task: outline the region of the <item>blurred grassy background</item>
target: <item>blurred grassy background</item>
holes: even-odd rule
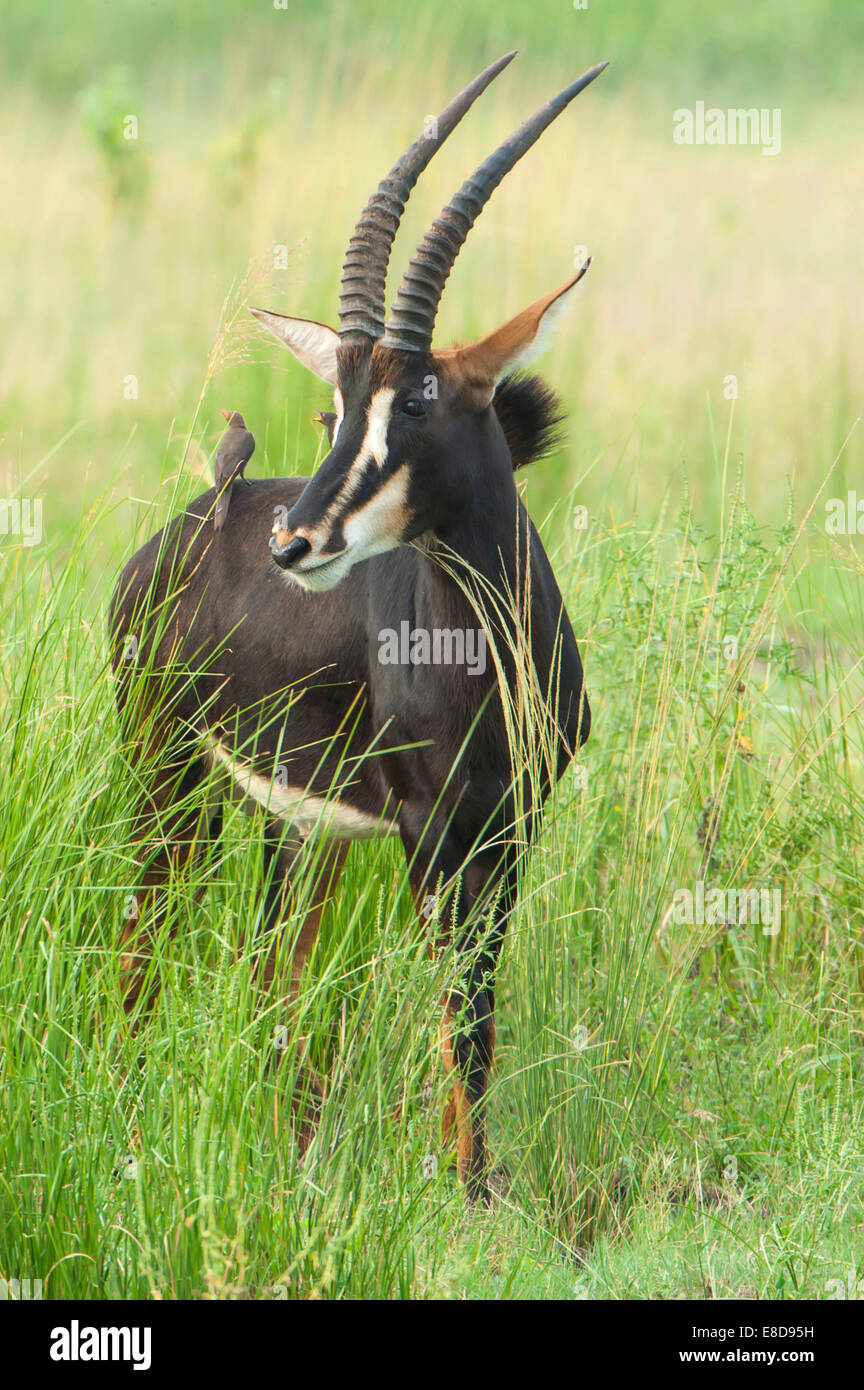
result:
[[[563,0],[477,0],[416,8],[377,0],[323,5],[295,0],[287,8],[214,0],[204,8],[50,0],[36,9],[17,2],[4,17],[1,177],[9,198],[0,236],[0,303],[5,330],[1,347],[0,491],[31,472],[47,503],[46,526],[60,528],[78,515],[87,475],[101,488],[125,462],[121,495],[153,496],[165,460],[176,471],[199,396],[223,300],[256,261],[253,285],[234,290],[238,330],[208,387],[190,455],[194,473],[221,433],[220,407],[241,408],[260,441],[254,471],[310,471],[319,442],[310,413],[326,403],[326,390],[261,337],[246,337],[245,300],[333,321],[343,247],[362,204],[395,157],[475,70],[511,46],[521,52],[433,163],[414,195],[393,257],[391,285],[426,226],[469,171],[534,108],[588,65],[608,57],[612,66],[543,139],[496,194],[459,260],[439,315],[439,344],[481,333],[568,277],[577,244],[595,256],[582,300],[544,369],[571,411],[570,446],[529,483],[537,511],[578,485],[579,502],[623,515],[681,490],[684,465],[696,502],[718,500],[710,425],[725,436],[730,410],[723,379],[738,377],[730,455],[747,454],[749,501],[767,520],[781,516],[788,474],[811,496],[859,414],[862,359],[861,149],[864,120],[852,100],[864,45],[864,12],[841,0],[791,7],[779,0],[729,4],[593,0],[584,11]],[[675,108],[707,105],[782,109],[782,151],[774,158],[753,147],[679,147],[671,140]],[[836,476],[838,496],[853,484],[863,456],[860,434],[849,442]],[[121,508],[105,544],[113,557],[129,543],[131,519]],[[287,268],[272,268],[277,244],[291,248]],[[123,139],[122,120],[137,117],[139,139]],[[137,378],[137,400],[123,397],[127,377]],[[39,461],[74,429],[44,467]]]

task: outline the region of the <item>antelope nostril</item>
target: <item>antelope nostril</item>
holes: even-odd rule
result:
[[[311,549],[311,543],[303,537],[295,537],[286,545],[279,545],[275,536],[270,539],[270,547],[274,559],[279,566],[285,569],[291,568],[293,564],[307,555]]]

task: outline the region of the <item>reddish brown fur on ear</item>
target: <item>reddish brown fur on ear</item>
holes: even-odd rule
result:
[[[503,324],[486,337],[473,344],[437,354],[450,368],[464,377],[467,382],[478,387],[492,387],[504,376],[524,365],[543,349],[549,330],[553,327],[573,290],[582,278],[590,263],[589,259],[572,279],[537,301]]]

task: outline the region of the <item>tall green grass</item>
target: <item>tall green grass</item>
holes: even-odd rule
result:
[[[116,527],[111,492],[90,504],[76,532],[31,549],[6,539],[2,554],[2,728],[0,732],[0,1175],[0,1278],[42,1278],[46,1294],[62,1297],[819,1296],[862,1264],[862,1000],[860,567],[854,549],[834,551],[838,598],[828,607],[805,563],[825,549],[820,513],[794,501],[780,530],[759,526],[722,452],[723,515],[658,512],[652,523],[600,514],[575,527],[568,498],[545,528],[584,653],[595,720],[592,738],[554,797],[509,932],[500,975],[499,1048],[490,1101],[494,1202],[489,1212],[466,1210],[438,1136],[443,1083],[437,1053],[439,1001],[455,962],[429,959],[396,844],[356,846],[334,895],[293,1015],[261,996],[253,974],[262,828],[235,810],[214,852],[169,885],[169,925],[156,950],[165,989],[148,1027],[130,1036],[121,1008],[116,945],[136,876],[130,833],[139,789],[123,753],[106,659],[102,539]],[[779,886],[784,907],[777,936],[751,924],[677,925],[670,910],[675,892],[702,880],[719,887]],[[302,1163],[288,1100],[301,1054],[327,1078],[319,1131]],[[155,506],[142,510],[149,531],[196,486],[168,471]]]
[[[411,8],[379,0],[277,9],[216,0],[200,15],[166,5],[46,4],[4,14],[1,181],[17,192],[0,234],[1,375],[0,494],[43,497],[45,541],[31,548],[0,534],[0,1279],[42,1279],[46,1297],[820,1297],[864,1286],[862,1187],[862,565],[856,538],[825,536],[824,500],[856,487],[861,462],[859,289],[860,117],[851,101],[860,68],[862,16],[844,0],[753,5],[493,2]],[[121,1008],[117,944],[138,872],[131,835],[141,790],[116,720],[103,613],[120,563],[204,484],[224,405],[242,407],[259,440],[254,471],[310,473],[321,450],[308,416],[328,402],[321,388],[240,329],[248,301],[332,321],[344,244],[363,201],[424,119],[494,55],[516,45],[521,55],[428,170],[407,211],[390,280],[462,177],[557,86],[603,56],[610,70],[509,178],[471,237],[441,307],[439,343],[483,333],[568,276],[576,243],[595,253],[584,300],[546,368],[572,419],[567,453],[529,474],[525,495],[543,530],[584,653],[594,720],[591,740],[553,798],[503,951],[490,1114],[494,1201],[489,1211],[467,1211],[440,1143],[439,999],[457,963],[429,959],[396,843],[352,847],[292,1015],[262,996],[255,979],[262,828],[234,811],[212,853],[168,883],[168,920],[155,948],[164,991],[148,1027],[131,1036]],[[673,147],[670,113],[698,101],[783,108],[783,153]],[[781,890],[781,926],[676,923],[675,894],[697,885]],[[327,1081],[318,1135],[302,1163],[288,1099],[306,1056]],[[141,124],[137,143],[122,138],[128,112]],[[514,691],[514,728],[532,699]]]

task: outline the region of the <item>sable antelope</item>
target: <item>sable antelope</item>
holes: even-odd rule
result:
[[[330,889],[352,838],[399,834],[417,907],[453,945],[466,967],[444,1001],[443,1054],[451,1089],[443,1132],[456,1140],[458,1170],[472,1199],[487,1199],[484,1102],[494,1045],[494,973],[519,871],[548,794],[588,735],[590,718],[579,652],[548,558],[516,491],[514,470],[546,451],[559,418],[555,397],[538,380],[512,375],[536,350],[588,267],[476,343],[442,351],[431,348],[436,309],[446,280],[473,223],[495,188],[551,122],[607,65],[593,67],[530,118],[476,170],[434,222],[410,262],[385,325],[385,279],[390,251],[407,197],[429,160],[481,92],[516,55],[508,54],[481,73],[397,162],[368,203],[349,242],[342,275],[338,329],[261,309],[250,311],[308,368],[333,388],[332,448],[312,478],[254,480],[235,495],[220,545],[205,524],[215,502],[212,490],[193,502],[128,562],[113,598],[112,624],[121,713],[130,711],[132,683],[120,654],[132,635],[149,662],[145,691],[161,690],[165,710],[153,725],[162,756],[142,808],[142,839],[158,819],[161,848],[152,850],[139,890],[142,917],[125,930],[122,964],[129,1007],[141,994],[149,967],[144,922],[172,866],[220,828],[219,808],[197,806],[195,789],[213,786],[214,769],[248,801],[264,807],[270,867],[261,920],[268,929],[283,922],[297,847],[312,831],[327,842],[322,898]],[[478,627],[478,612],[498,655],[482,675],[450,665],[383,664],[378,657],[381,630],[458,632]],[[302,925],[292,956],[292,992],[318,928],[319,900]],[[514,699],[526,680],[534,680],[539,702]],[[276,765],[287,765],[291,785],[273,779]]]

